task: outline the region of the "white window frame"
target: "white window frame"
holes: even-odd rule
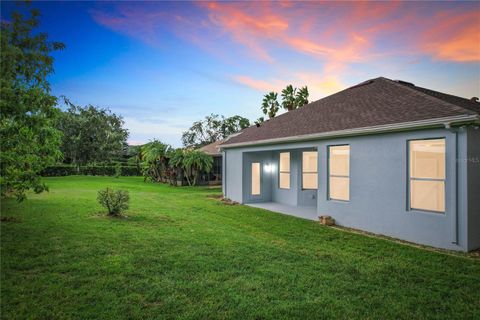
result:
[[[446,195],[446,176],[447,172],[446,163],[447,149],[446,151],[447,142],[445,137],[435,137],[431,138],[421,138],[411,139],[407,140],[407,186],[408,192],[407,197],[408,211],[415,211],[431,213],[445,215],[446,209],[446,203],[447,199]],[[411,153],[410,142],[415,141],[427,141],[430,140],[444,140],[445,150],[445,169],[444,178],[416,178],[411,176]],[[419,208],[415,208],[411,206],[412,194],[412,181],[442,181],[444,189],[444,211],[431,210]]]
[[[318,190],[318,150],[303,150],[305,151],[301,151],[301,186],[302,190]],[[304,171],[303,164],[303,155],[305,152],[309,152],[316,153],[317,159],[317,167],[315,171]],[[305,188],[304,186],[304,182],[303,175],[305,174],[316,174],[317,180],[317,188]]]
[[[328,169],[328,176],[327,191],[328,189],[327,195],[327,199],[336,201],[349,202],[350,200],[350,156],[351,148],[349,144],[341,144],[339,145],[329,145],[328,148],[328,165],[327,163]],[[330,162],[331,158],[331,148],[339,147],[343,147],[344,146],[348,146],[349,148],[349,166],[348,175],[337,175],[331,174]],[[331,177],[342,178],[348,178],[348,183],[349,195],[348,199],[349,200],[332,198],[330,192],[330,181]]]
[[[280,152],[279,155],[279,164],[278,169],[279,167],[278,180],[278,188],[284,190],[290,190],[291,188],[291,153],[289,152]],[[283,154],[288,154],[289,163],[288,170],[289,171],[282,171],[281,168],[281,155]],[[282,174],[288,173],[289,177],[289,184],[288,188],[285,188],[281,187],[281,181],[280,181],[282,173],[284,173]]]

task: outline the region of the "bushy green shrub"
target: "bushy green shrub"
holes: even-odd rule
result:
[[[56,166],[51,166],[44,169],[41,173],[42,176],[48,176],[46,177],[55,176],[66,176],[79,174],[76,167],[75,167],[71,165],[54,165]]]
[[[137,166],[122,166],[121,169],[121,176],[142,176],[142,174],[141,169]]]
[[[113,216],[120,216],[124,211],[128,209],[129,205],[129,195],[128,191],[122,190],[116,190],[109,188],[99,191],[97,195],[97,199],[100,204],[107,209],[108,215]]]

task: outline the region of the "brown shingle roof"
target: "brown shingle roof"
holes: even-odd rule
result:
[[[240,134],[228,139],[222,146],[239,143],[259,141],[305,135],[376,126],[464,115],[474,115],[480,113],[480,103],[454,96],[419,87],[403,82],[380,77],[375,79],[369,80],[314,102],[295,110],[288,112],[262,123],[260,127],[252,126],[243,130]]]
[[[225,139],[221,139],[223,140],[220,140],[204,146],[199,149],[199,150],[204,152],[212,156],[217,156],[221,155],[221,153],[219,149],[220,144],[221,144],[227,140]]]
[[[480,103],[475,101],[456,96],[420,87],[416,86],[411,86],[411,88],[418,91],[439,99],[444,101],[461,107],[470,110],[477,112],[475,113],[480,113]]]

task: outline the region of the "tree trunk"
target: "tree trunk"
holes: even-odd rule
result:
[[[159,182],[160,178],[160,176],[157,169],[155,165],[154,165],[152,169],[154,174],[154,178],[156,182]]]
[[[192,185],[190,181],[189,176],[185,170],[184,172],[185,176],[187,180],[187,182],[189,185],[190,187]]]

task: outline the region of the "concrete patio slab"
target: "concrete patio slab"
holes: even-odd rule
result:
[[[291,206],[278,203],[274,202],[267,202],[263,203],[250,203],[246,205],[271,211],[284,214],[293,216],[309,220],[318,221],[318,217],[316,207],[300,206]]]

